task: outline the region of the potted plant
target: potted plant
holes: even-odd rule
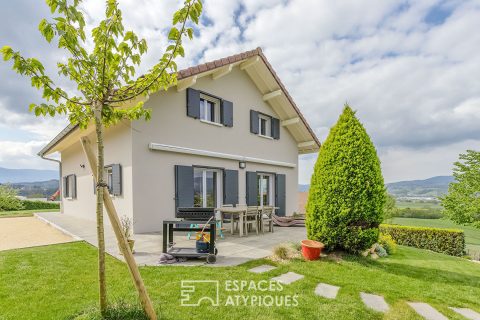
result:
[[[133,231],[133,223],[131,218],[125,215],[121,217],[121,223],[122,231],[124,235],[127,240],[132,253],[134,253],[134,246],[135,240],[132,238],[133,234],[132,229]]]
[[[302,250],[302,254],[306,260],[315,260],[319,259],[321,253],[324,247],[323,243],[312,240],[302,240],[301,242]]]

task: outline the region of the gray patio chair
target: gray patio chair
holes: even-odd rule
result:
[[[236,227],[238,230],[238,226],[239,218],[232,214],[223,214],[222,225],[223,228],[224,223],[228,223],[230,224],[230,228],[231,234],[233,234],[235,229],[235,223],[237,227]],[[233,204],[223,204],[222,207],[227,208],[233,207]]]
[[[258,216],[259,210],[257,206],[248,206],[247,209],[244,219],[244,225],[245,235],[248,236],[248,232],[249,228],[254,226],[257,234],[257,236],[259,232],[258,223]]]
[[[272,232],[273,234],[273,218],[274,208],[271,206],[264,206],[259,212],[259,221],[260,231],[265,234],[265,223],[268,223],[268,228],[269,226],[268,232]]]

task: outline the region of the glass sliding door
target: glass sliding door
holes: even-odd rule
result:
[[[194,168],[194,207],[216,207],[220,206],[221,194],[220,195],[221,185],[221,171],[214,169]]]
[[[273,175],[271,174],[267,174],[259,173],[258,175],[257,173],[258,193],[258,198],[257,196],[259,206],[269,206],[274,205],[273,192]]]

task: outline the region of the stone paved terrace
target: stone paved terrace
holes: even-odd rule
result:
[[[272,249],[277,245],[281,243],[294,241],[298,242],[306,238],[306,229],[303,227],[290,227],[286,228],[274,227],[274,233],[259,234],[258,237],[255,232],[249,233],[248,237],[240,237],[236,235],[231,236],[228,231],[225,234],[225,239],[217,239],[217,247],[218,249],[217,262],[207,266],[234,266],[255,259],[263,258],[272,254]],[[39,218],[47,222],[75,238],[79,238],[95,246],[97,245],[96,226],[95,222],[58,213],[43,212],[34,214]],[[135,234],[135,253],[134,255],[138,265],[143,265],[154,266],[159,265],[158,261],[162,250],[162,237],[161,233],[149,233],[145,234]],[[105,233],[106,251],[111,255],[122,260],[113,231],[110,225],[105,225]],[[178,246],[194,247],[195,243],[192,236],[192,240],[187,240],[185,235],[179,233],[173,238]],[[185,262],[174,264],[176,265],[198,265],[205,264],[205,259],[192,259]]]

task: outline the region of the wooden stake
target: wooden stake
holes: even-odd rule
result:
[[[150,320],[156,320],[157,318],[156,314],[140,274],[139,270],[125,236],[122,231],[120,221],[112,200],[107,187],[103,187],[103,194],[104,204],[119,245],[131,275],[139,296],[143,308]],[[84,152],[86,155],[94,177],[94,180],[97,181],[97,162],[94,154],[90,147],[90,142],[87,137],[83,137],[80,139]]]

